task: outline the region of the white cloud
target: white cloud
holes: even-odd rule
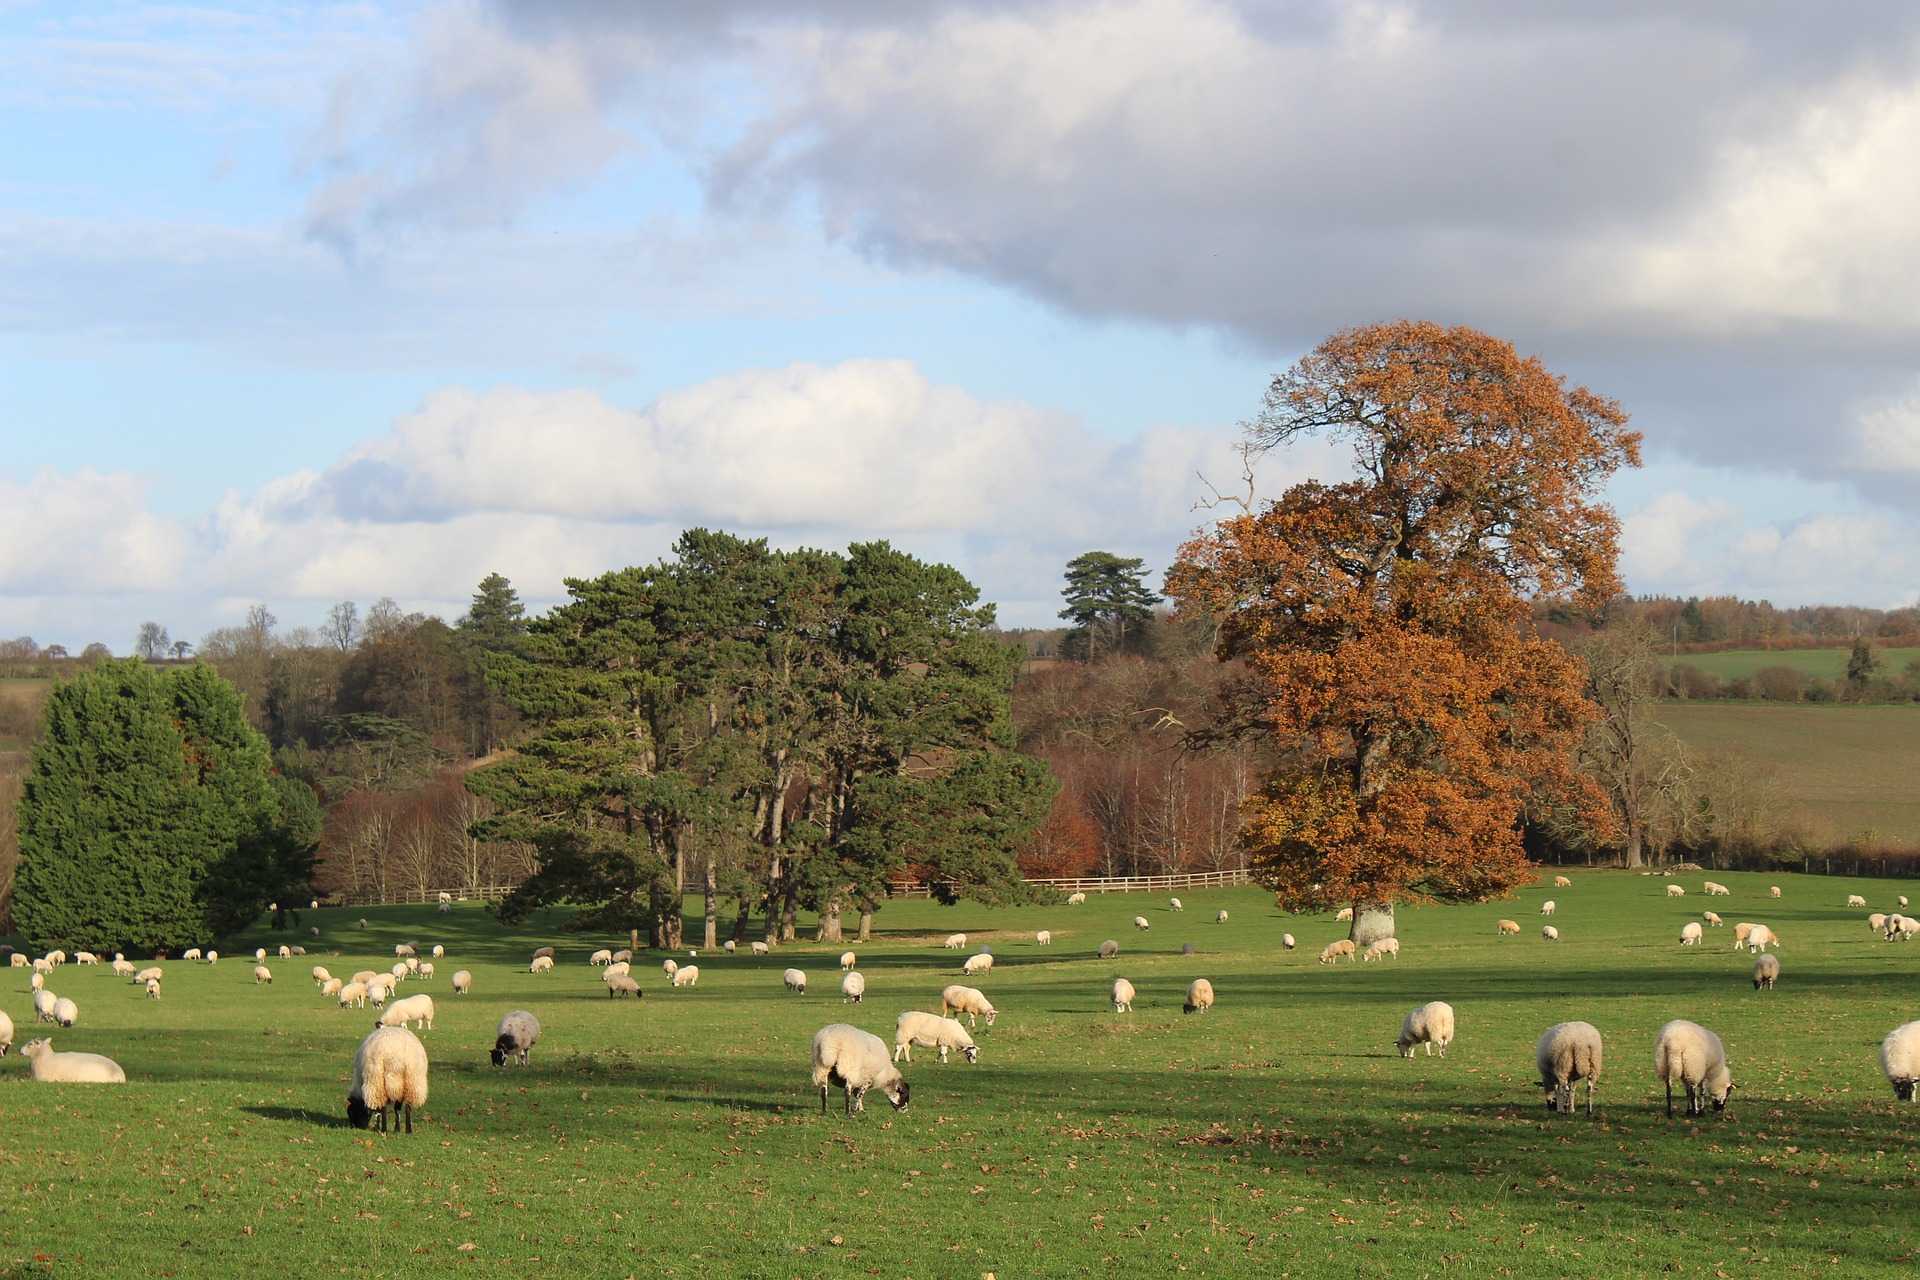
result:
[[[0,592],[24,595],[111,594],[163,590],[176,585],[190,543],[181,526],[148,510],[144,504],[154,482],[123,472],[105,473],[86,468],[67,476],[48,468],[19,483],[0,472]]]

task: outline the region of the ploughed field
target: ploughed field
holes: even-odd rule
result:
[[[505,930],[476,906],[305,911],[298,928],[231,939],[218,966],[168,960],[158,1003],[106,968],[56,968],[48,986],[79,1001],[80,1025],[54,1034],[56,1048],[108,1053],[128,1070],[125,1086],[36,1085],[16,1053],[0,1061],[0,1275],[512,1275],[829,1277],[1614,1275],[1660,1272],[1906,1274],[1919,1233],[1920,1106],[1897,1107],[1876,1060],[1885,1033],[1920,1016],[1920,944],[1879,941],[1848,893],[1885,912],[1911,883],[1775,876],[1578,872],[1556,889],[1548,877],[1500,904],[1401,911],[1399,959],[1320,966],[1319,949],[1346,931],[1329,916],[1287,917],[1256,889],[1190,891],[1177,915],[1162,895],[1095,896],[1083,907],[885,906],[870,944],[783,946],[768,957],[701,955],[698,987],[670,990],[653,952],[635,958],[644,1000],[609,1000],[588,953],[621,939],[558,933],[551,919]],[[352,1053],[376,1017],[320,997],[308,969],[388,968],[401,940],[448,947],[433,980],[400,987],[434,996],[431,1095],[408,1137],[347,1128],[344,1101]],[[975,1066],[916,1050],[905,1114],[871,1093],[864,1115],[822,1114],[808,1078],[811,1033],[844,1019],[891,1040],[898,1012],[931,1008],[981,941],[997,956],[980,986],[1001,1011]],[[1736,1088],[1725,1113],[1669,1120],[1651,1066],[1657,1029],[1676,1016],[1702,1022],[1725,1040]],[[1547,1025],[1572,1018],[1594,1022],[1607,1038],[1596,1116],[1550,1114],[1534,1081],[1533,1045]],[[1405,1012],[1435,998],[1455,1006],[1459,1037],[1445,1057],[1400,1059],[1393,1043]],[[528,1069],[494,1069],[486,1055],[501,1013],[533,1010],[545,1028]],[[1784,938],[1779,987],[1756,994],[1749,955],[1731,949],[1736,921],[1766,922]],[[36,1035],[25,970],[6,971],[4,1001],[20,1044]],[[314,954],[269,962],[275,984],[255,987],[251,949],[285,941]],[[837,956],[857,951],[866,1003],[842,1005]],[[1682,925],[1710,907],[1727,920],[1696,948],[1677,945]],[[1210,978],[1219,1001],[1211,1013],[1181,1014],[1192,977]],[[1106,999],[1115,975],[1138,987],[1135,1011],[1116,1016]],[[543,943],[560,951],[553,972],[529,975],[526,960]],[[1560,940],[1542,940],[1539,904],[1551,896]],[[472,995],[454,996],[447,979],[460,967],[474,973]],[[804,997],[783,990],[786,966],[808,971]],[[1729,884],[1732,898],[1702,898],[1705,878]],[[1115,962],[1093,956],[1108,937],[1122,947]],[[965,952],[940,948],[954,931],[970,935]]]

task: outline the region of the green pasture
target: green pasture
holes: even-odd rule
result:
[[[1704,672],[1730,679],[1751,677],[1763,668],[1782,666],[1803,672],[1809,677],[1836,679],[1844,678],[1851,653],[1850,647],[1825,649],[1767,650],[1731,650],[1708,653],[1675,655],[1667,660],[1669,664],[1689,664]],[[1875,648],[1883,672],[1899,672],[1920,659],[1920,648]]]
[[[1872,831],[1880,841],[1898,847],[1920,846],[1920,706],[1794,705],[1663,701],[1655,710],[1660,721],[1688,744],[1706,750],[1733,750],[1774,769],[1786,796],[1803,812],[1820,844],[1838,845]]]
[[[1920,1109],[1898,1107],[1876,1064],[1881,1037],[1920,1014],[1920,946],[1878,941],[1847,893],[1887,911],[1905,883],[1722,874],[1734,897],[1666,896],[1667,881],[1624,872],[1581,872],[1489,906],[1403,910],[1399,960],[1319,966],[1316,956],[1345,926],[1278,913],[1257,889],[1191,891],[1178,915],[1162,895],[1097,896],[1082,908],[886,905],[860,955],[867,1003],[841,1004],[835,946],[797,945],[765,957],[702,955],[699,986],[670,991],[652,954],[635,963],[645,1000],[609,1001],[586,955],[619,939],[558,934],[552,919],[504,930],[476,906],[306,911],[297,930],[234,939],[218,966],[168,961],[160,1003],[101,968],[58,968],[50,986],[80,1002],[82,1021],[55,1045],[113,1055],[130,1075],[125,1087],[35,1085],[16,1054],[0,1063],[0,1276],[685,1276],[942,1278],[1369,1275],[1908,1274],[1919,1228]],[[862,1116],[822,1115],[806,1076],[813,1030],[844,1018],[888,1038],[901,1009],[934,1007],[964,955],[938,946],[951,930],[993,945],[998,964],[979,984],[1002,1011],[975,1067],[915,1054],[911,1110],[896,1116],[877,1095]],[[402,939],[444,944],[433,993],[432,1093],[413,1134],[383,1137],[344,1127],[350,1058],[375,1017],[320,998],[307,969],[384,968]],[[1650,1068],[1656,1030],[1674,1016],[1699,1020],[1725,1038],[1737,1087],[1726,1113],[1667,1119]],[[1551,1115],[1534,1083],[1533,1044],[1548,1024],[1577,1017],[1600,1026],[1608,1048],[1595,1117]],[[1446,1058],[1399,1059],[1392,1043],[1404,1012],[1433,998],[1455,1005],[1460,1036]],[[546,1027],[529,1069],[495,1070],[485,1056],[499,1015],[530,1008]],[[1785,937],[1779,988],[1756,994],[1731,925],[1762,920]],[[7,971],[1,1000],[22,1042],[34,1035],[25,971]],[[284,940],[321,954],[270,963],[274,985],[253,985],[251,947]],[[1727,919],[1699,948],[1677,946],[1681,925],[1711,906]],[[1211,1014],[1182,1016],[1185,983],[1204,975],[1219,994]],[[1113,1015],[1105,997],[1116,974],[1140,988],[1136,1012]],[[530,976],[525,960],[543,942],[559,946],[557,970]],[[806,996],[787,996],[779,974],[790,964],[811,974]],[[1561,940],[1542,940],[1540,902],[1551,896]],[[446,979],[460,967],[474,971],[473,995],[453,997]],[[1092,955],[1109,936],[1122,944],[1117,962]],[[1495,934],[1503,915],[1522,923],[1519,937]]]

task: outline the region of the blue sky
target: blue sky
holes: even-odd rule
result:
[[[385,596],[448,615],[496,568],[538,604],[558,597],[561,578],[654,558],[694,522],[828,546],[878,536],[965,569],[1013,625],[1050,621],[1065,559],[1099,546],[1164,564],[1202,516],[1198,472],[1230,480],[1235,423],[1255,411],[1266,379],[1333,328],[1408,314],[1480,325],[1626,404],[1647,437],[1648,466],[1615,484],[1631,590],[1765,595],[1781,603],[1911,604],[1920,588],[1911,524],[1920,498],[1920,175],[1920,43],[1915,20],[1884,7],[1610,5],[1229,3],[1224,0],[799,0],[233,6],[0,3],[0,634],[125,650],[146,618],[191,639],[265,601],[287,626],[317,623],[331,601]],[[1339,464],[1310,449],[1263,463],[1262,493]]]

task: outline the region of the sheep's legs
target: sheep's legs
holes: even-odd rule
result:
[[[828,1110],[828,1096],[829,1088],[825,1083],[819,1087],[822,1113],[824,1116]]]
[[[409,1135],[413,1133],[411,1104],[407,1103],[405,1107],[405,1132]],[[400,1109],[396,1106],[396,1113]]]
[[[1671,1080],[1666,1081],[1666,1113],[1669,1119],[1673,1117]]]

